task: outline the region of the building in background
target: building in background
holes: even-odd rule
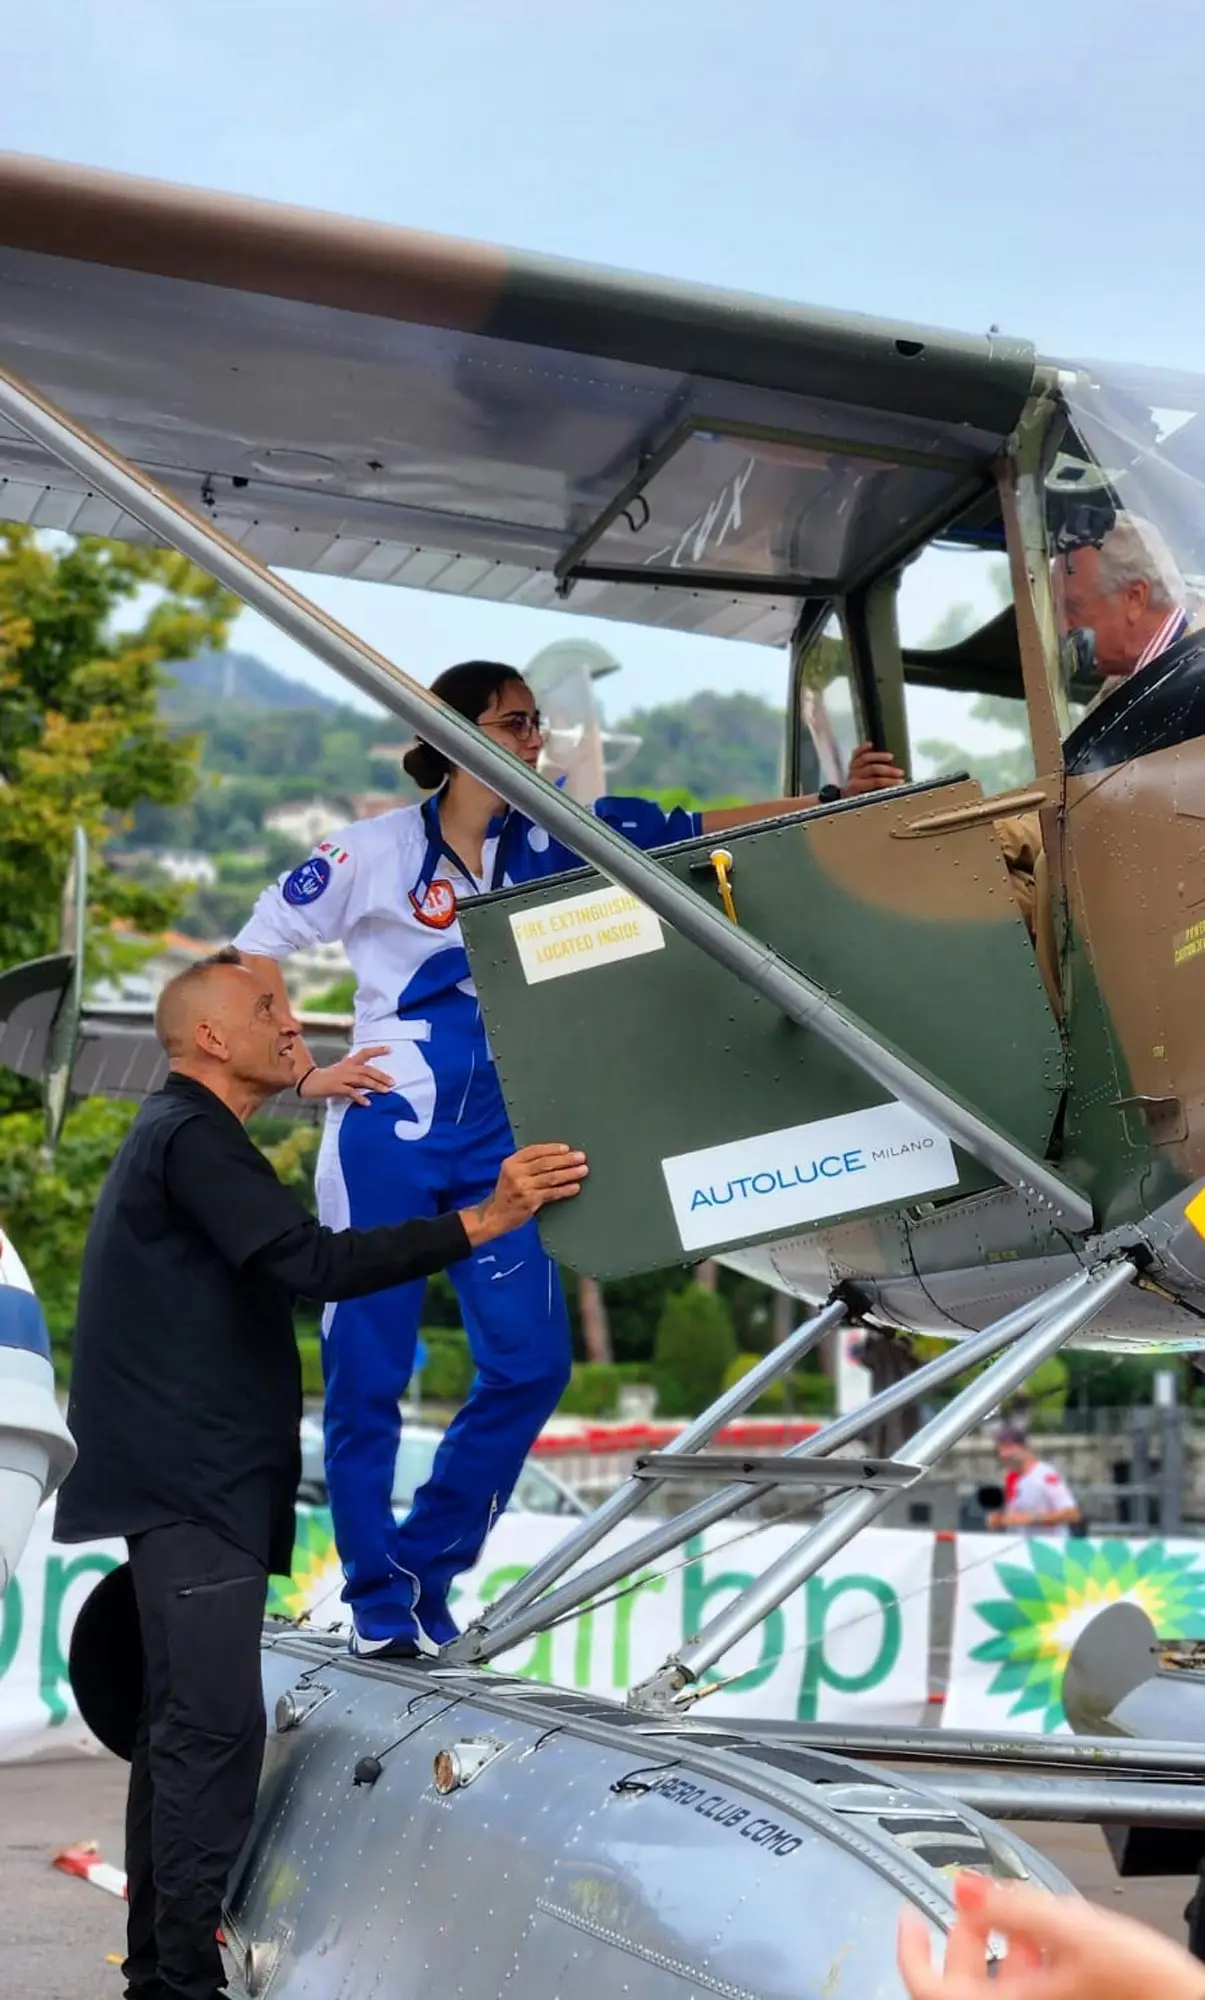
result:
[[[319,799],[304,802],[288,802],[272,808],[264,814],[261,822],[264,830],[303,847],[312,847],[348,822],[349,812],[346,803]]]

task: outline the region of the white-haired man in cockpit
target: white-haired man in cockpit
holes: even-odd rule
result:
[[[1189,626],[1189,591],[1162,534],[1148,521],[1134,514],[1121,513],[1098,546],[1081,546],[1061,552],[1054,562],[1053,585],[1060,635],[1075,646],[1081,680],[1086,669],[1094,673],[1101,685],[1086,710],[1090,713],[1136,672],[1150,664],[1181,638]],[[1037,812],[996,821],[996,830],[1008,866],[1014,894],[1035,943],[1039,964],[1053,1004],[1058,1005],[1058,981],[1046,886],[1041,824]]]
[[[1134,673],[1145,667],[1181,638],[1188,626],[1188,591],[1176,563],[1162,536],[1152,524],[1132,514],[1120,514],[1099,546],[1083,546],[1061,553],[1054,564],[1054,595],[1061,633],[1075,636],[1082,666],[1094,671],[1102,684],[1092,706]]]

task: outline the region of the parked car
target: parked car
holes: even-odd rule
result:
[[[396,1514],[406,1514],[413,1502],[415,1493],[429,1475],[443,1432],[434,1427],[405,1421],[395,1468],[392,1502]],[[591,1511],[587,1503],[550,1471],[529,1459],[521,1472],[507,1510],[544,1515],[583,1515]],[[299,1498],[304,1502],[321,1506],[327,1503],[321,1418],[306,1415],[301,1422],[302,1471]]]

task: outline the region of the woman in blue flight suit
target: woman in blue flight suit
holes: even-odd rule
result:
[[[372,1044],[338,1065],[301,1074],[299,1093],[330,1100],[316,1178],[320,1217],[331,1226],[368,1227],[483,1201],[514,1145],[456,918],[459,899],[582,865],[572,851],[421,741],[403,762],[427,800],[345,828],[262,896],[236,942],[244,952],[278,959],[315,942],[342,939],[357,978],[355,1040]],[[389,1500],[401,1428],[399,1404],[412,1370],[424,1287],[422,1282],[327,1308],[323,1325],[327,1484],[353,1624],[353,1651],[411,1654],[440,1647],[457,1635],[446,1604],[452,1579],[476,1561],[496,1514],[505,1508],[528,1451],[567,1384],[571,1362],[568,1321],[560,1283],[533,1223],[450,1269],[477,1372],[470,1397],[450,1426],[405,1521],[395,1524]],[[431,691],[534,768],[541,752],[540,720],[529,689],[515,669],[493,662],[467,662],[440,675]],[[595,814],[646,850],[808,803],[783,800],[721,813],[665,812],[645,799],[598,800]],[[848,791],[873,790],[901,780],[889,757],[863,746],[852,763]]]

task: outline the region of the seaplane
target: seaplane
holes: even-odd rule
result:
[[[1015,1824],[1064,1818],[1115,1828],[1123,1862],[1196,1868],[1205,1852],[1200,1668],[1144,1632],[1076,1657],[1071,1709],[1088,1733],[1048,1739],[773,1723],[708,1714],[716,1664],[1050,1357],[1069,1344],[1193,1354],[1205,1346],[1205,650],[1196,597],[1205,562],[1205,378],[1040,354],[1030,343],[805,308],[22,157],[0,156],[0,515],[43,528],[175,547],[350,683],[566,842],[582,868],[467,905],[463,931],[517,1138],[563,1129],[592,1161],[587,1193],[541,1225],[562,1264],[599,1279],[718,1257],[779,1287],[802,1307],[801,1325],[426,1664],[375,1665],[306,1623],[269,1622],[262,1645],[270,1728],[255,1829],[228,1888],[227,1934],[246,1992],[340,2000],[375,1994],[731,1996],[897,1995],[892,1940],[904,1905],[947,1932],[955,1868],[1067,1886]],[[290,579],[308,571],[778,647],[783,657],[785,798],[823,790],[809,809],[646,857],[601,823],[576,791],[518,763],[312,602]],[[812,1490],[819,1509],[784,1552],[619,1704],[506,1674],[494,1661],[785,1484]],[[73,943],[0,976],[0,1063],[45,1080],[52,1126],[72,1094],[152,1089],[160,1061],[145,1016],[88,1004]],[[778,1458],[708,1452],[717,1430],[838,1326],[941,1335],[942,1351]],[[846,718],[911,774],[908,689],[999,695],[1024,706],[1034,777],[996,796],[959,771],[846,800],[839,793]],[[1010,602],[967,638],[926,650],[901,639],[900,582],[929,549],[994,551],[1008,567]],[[79,1691],[111,1749],[128,1748],[138,1655],[103,1584],[80,1616]],[[1118,675],[1107,617],[1081,608],[1109,579],[1162,635]],[[687,1477],[715,1491],[617,1545],[611,1537],[651,1494]],[[923,1403],[934,1409],[891,1458],[865,1454],[868,1430]],[[561,733],[569,762],[590,733],[580,685]]]

